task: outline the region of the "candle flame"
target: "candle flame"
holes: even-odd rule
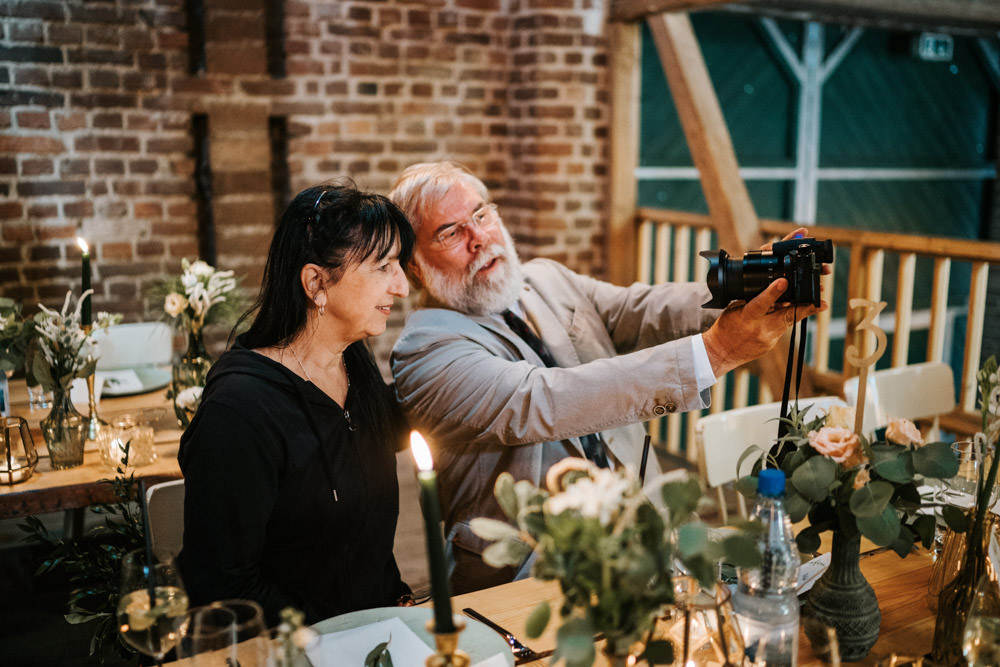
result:
[[[411,452],[420,471],[428,471],[433,469],[433,461],[431,453],[427,444],[424,439],[418,431],[415,430],[410,433]]]
[[[86,240],[85,240],[80,236],[76,237],[76,241],[82,252],[86,255],[89,251],[89,246]]]

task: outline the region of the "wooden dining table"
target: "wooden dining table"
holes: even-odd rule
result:
[[[935,618],[927,603],[927,593],[933,558],[928,551],[922,549],[902,559],[892,551],[879,551],[867,556],[863,553],[859,566],[876,593],[882,614],[879,638],[867,657],[853,665],[877,665],[884,659],[886,666],[891,655],[914,657],[930,652]],[[452,603],[455,614],[469,606],[510,631],[536,652],[547,653],[555,648],[559,602],[561,598],[557,582],[526,579],[454,597]],[[529,639],[525,632],[525,622],[532,610],[542,601],[549,601],[552,611],[552,618],[544,633],[537,639]],[[828,664],[817,658],[808,639],[800,631],[798,661],[799,667],[822,667]],[[539,667],[551,665],[549,657],[523,664]],[[608,664],[598,649],[597,667]]]
[[[115,470],[103,463],[94,441],[88,441],[85,446],[83,465],[68,469],[52,470],[38,423],[49,413],[49,409],[30,410],[27,391],[22,379],[10,382],[11,396],[11,415],[25,417],[32,432],[33,443],[40,454],[38,463],[33,474],[28,480],[11,485],[0,484],[0,519],[22,517],[37,514],[67,510],[79,510],[91,505],[116,501],[110,485],[101,481],[115,477]],[[158,456],[154,463],[134,469],[136,478],[145,478],[149,484],[182,477],[176,456],[181,432],[173,415],[172,403],[166,398],[166,390],[162,388],[148,393],[119,397],[105,397],[99,403],[97,413],[104,420],[123,414],[147,414],[154,420],[154,448]]]

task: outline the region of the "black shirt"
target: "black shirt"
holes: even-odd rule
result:
[[[282,365],[237,344],[212,367],[197,415],[182,437],[178,457],[185,479],[184,547],[178,560],[192,606],[227,598],[248,598],[261,603],[269,624],[276,624],[280,610],[289,605],[305,612],[308,624],[352,610],[390,605],[409,590],[402,581],[392,552],[398,509],[398,490],[395,455],[404,425],[390,388],[380,380],[357,383],[377,371],[364,344],[356,343],[344,353],[353,384],[346,400],[355,431],[348,430],[343,409],[323,392]],[[359,397],[358,383],[373,388]]]

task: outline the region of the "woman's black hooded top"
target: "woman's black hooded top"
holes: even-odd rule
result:
[[[192,606],[222,599],[243,598],[259,601],[270,625],[276,623],[280,610],[289,605],[305,612],[308,623],[358,609],[392,605],[408,589],[402,581],[392,550],[398,511],[398,489],[395,454],[405,437],[404,425],[390,388],[383,383],[364,343],[350,345],[344,356],[352,382],[346,402],[355,431],[350,431],[342,408],[327,395],[280,364],[237,343],[211,369],[199,409],[181,440],[178,458],[185,480],[184,546],[178,561]]]

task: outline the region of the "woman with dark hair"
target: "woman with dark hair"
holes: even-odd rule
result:
[[[341,185],[313,187],[298,194],[284,213],[271,243],[259,297],[243,319],[254,316],[249,328],[212,367],[197,413],[182,437],[178,457],[185,480],[184,546],[179,561],[192,605],[235,597],[259,601],[270,623],[276,624],[280,610],[288,605],[304,611],[308,623],[353,610],[392,605],[410,592],[401,579],[392,551],[398,508],[395,452],[405,446],[405,425],[390,388],[384,383],[364,339],[384,332],[393,301],[409,292],[402,268],[410,258],[415,236],[404,214],[385,197]]]

